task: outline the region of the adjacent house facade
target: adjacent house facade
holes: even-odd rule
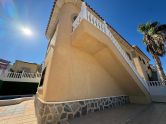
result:
[[[152,71],[150,69],[150,65],[149,63],[150,59],[136,46],[132,46],[134,50],[132,53],[132,57],[135,67],[142,78],[147,81],[151,80],[152,76]]]
[[[0,70],[6,70],[8,67],[10,63],[11,62],[3,59],[0,59]]]
[[[10,61],[4,60],[5,59],[0,59],[0,75],[6,70],[9,68],[10,68]]]
[[[147,104],[151,103],[151,100],[147,84],[145,80],[149,80],[151,72],[148,70],[149,64],[149,58],[136,46],[131,45],[96,13],[92,8],[80,0],[55,0],[46,32],[46,34],[49,43],[45,59],[44,72],[42,79],[42,85],[38,90],[35,102],[36,113],[38,118],[38,123],[60,123],[60,122],[96,111],[100,111],[104,109],[113,107],[129,103],[134,103]]]
[[[17,59],[13,65],[12,70],[15,72],[24,72],[22,71],[29,73],[34,73],[41,72],[41,66],[35,63],[31,63],[23,61],[18,60]]]
[[[10,62],[2,60],[4,61],[0,61],[0,65],[3,65],[3,70],[0,69],[0,96],[24,95],[35,94],[39,85],[39,84],[41,77],[40,68],[42,67],[39,65],[34,63],[30,63],[22,61],[16,60],[16,61],[13,65],[9,65],[9,63]]]

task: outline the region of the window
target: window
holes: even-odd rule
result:
[[[28,73],[31,73],[31,69],[26,67],[22,67],[21,70]]]
[[[147,68],[150,70],[151,68],[148,64]]]
[[[142,60],[140,56],[139,57],[140,62]]]
[[[151,81],[152,81],[152,79],[150,75],[146,72],[148,77],[148,80]]]
[[[126,53],[127,55],[130,60],[131,60],[131,57],[129,53],[127,51]]]
[[[77,15],[76,14],[73,18],[73,22],[77,19]]]
[[[78,14],[73,14],[71,18],[72,18],[72,25],[74,23],[78,16],[76,15]],[[73,30],[73,25],[72,27],[72,32]]]
[[[143,60],[142,58],[142,62],[145,64],[144,58]]]
[[[71,19],[72,19],[72,23],[77,19],[78,15],[79,14],[76,13],[72,14]]]

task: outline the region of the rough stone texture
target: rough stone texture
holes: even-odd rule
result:
[[[58,124],[62,124],[67,123],[67,120],[80,117],[81,115],[85,115],[89,113],[94,112],[101,111],[105,109],[116,107],[129,103],[129,99],[128,96],[119,96],[117,97],[105,97],[96,99],[84,100],[68,102],[66,102],[59,104],[45,104],[40,101],[36,96],[35,101],[35,108],[38,121],[39,124],[53,124],[51,123]]]

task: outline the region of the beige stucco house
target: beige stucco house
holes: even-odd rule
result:
[[[30,73],[35,73],[40,72],[41,68],[41,66],[35,63],[26,62],[24,61],[16,60],[14,64],[13,65],[12,70],[15,72],[24,72],[22,71]]]
[[[80,0],[55,0],[46,32],[46,34],[49,43],[45,59],[45,67],[43,75],[43,85],[38,90],[35,102],[36,113],[38,118],[38,123],[48,123],[46,122],[56,123],[64,121],[68,119],[78,117],[81,115],[88,114],[89,112],[100,111],[104,109],[113,107],[129,103],[133,103],[148,104],[152,102],[149,94],[149,90],[145,80],[148,80],[148,74],[151,75],[148,71],[149,58],[137,47],[131,45],[118,33],[108,24],[91,8],[86,4]]]

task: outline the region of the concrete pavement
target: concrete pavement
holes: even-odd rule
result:
[[[0,107],[0,124],[37,124],[37,120],[35,114],[34,104],[34,100],[28,100],[30,101],[25,101],[21,103],[16,105],[4,106]]]
[[[77,118],[68,122],[71,124],[166,124],[166,103],[154,103],[150,105],[139,105],[133,104],[127,105],[112,109],[110,109],[98,112],[88,114],[88,115]],[[0,107],[0,124],[37,124],[37,120],[35,114],[34,104],[34,100],[28,100],[30,101],[25,101],[19,104],[15,105],[6,106]]]
[[[150,105],[136,105],[130,104],[132,105],[127,105],[109,110],[107,110],[100,112],[92,113],[70,121],[69,123],[72,124],[166,124],[166,103],[154,103]]]

